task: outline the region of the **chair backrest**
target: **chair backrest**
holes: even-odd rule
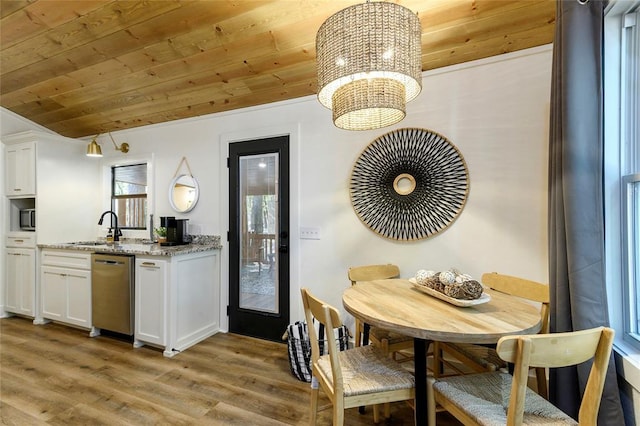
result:
[[[319,343],[319,339],[313,324],[313,319],[325,326],[325,332],[327,336],[333,336],[333,330],[341,326],[342,322],[338,310],[320,300],[311,294],[308,289],[302,287],[301,291],[306,322],[307,322],[311,345],[312,365],[316,366],[320,356]],[[334,390],[335,394],[340,394],[343,390],[343,383],[342,372],[339,361],[336,339],[328,338],[326,341],[328,345],[330,362],[332,370]]]
[[[613,343],[614,330],[603,327],[573,332],[502,337],[497,344],[498,355],[507,362],[515,363],[510,400],[507,417],[507,424],[521,424],[523,418],[524,400],[528,377],[529,367],[539,367],[556,368],[580,364],[593,358],[593,362],[579,411],[579,424],[584,425],[596,425],[598,412]]]
[[[393,264],[385,264],[381,265],[371,265],[352,267],[348,269],[348,277],[352,284],[352,285],[359,281],[367,281],[381,279],[397,278],[400,274],[399,267]]]
[[[548,285],[534,281],[512,276],[492,272],[483,274],[481,279],[482,283],[497,291],[541,303],[541,313],[542,325],[540,333],[549,333],[550,294]]]

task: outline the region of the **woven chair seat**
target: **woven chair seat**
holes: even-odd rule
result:
[[[415,384],[413,375],[383,354],[377,347],[370,346],[363,346],[340,352],[339,357],[343,376],[345,397],[376,392],[413,388]],[[333,376],[328,354],[319,358],[318,367],[333,386]]]
[[[370,336],[378,341],[381,341],[385,339],[388,340],[389,345],[391,345],[404,342],[413,341],[412,337],[404,335],[391,331],[383,329],[376,327],[371,327],[369,332]]]
[[[495,372],[443,378],[439,379],[433,385],[434,392],[442,394],[457,407],[461,408],[481,425],[505,425],[507,420],[507,411],[512,381],[512,376],[502,372]],[[533,391],[528,388],[526,390],[523,425],[579,425],[576,421],[570,417]]]
[[[507,367],[507,363],[499,357],[494,348],[475,344],[463,343],[445,343],[446,346],[449,351],[456,351],[463,355],[466,358],[471,360],[482,367],[486,371],[495,371]]]

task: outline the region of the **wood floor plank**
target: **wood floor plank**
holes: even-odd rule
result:
[[[77,404],[77,405],[56,416],[46,423],[49,425],[58,425],[62,426],[69,425],[87,425],[98,426],[102,425],[107,426],[113,424],[113,417],[112,413],[103,410],[97,409],[91,405],[85,404]],[[117,420],[119,425],[123,425],[132,424],[123,421],[121,418]]]
[[[183,425],[308,425],[310,388],[309,383],[299,381],[290,374],[286,345],[237,335],[220,333],[209,338],[172,358],[163,358],[161,349],[146,347],[134,348],[130,342],[106,336],[91,339],[86,331],[58,324],[34,325],[29,319],[14,317],[0,320],[0,419],[3,425],[133,425],[160,424]],[[393,425],[413,425],[413,411],[405,402],[391,405]],[[345,424],[352,426],[373,425],[372,411],[369,407],[363,415],[356,409],[346,410]],[[331,425],[331,409],[318,412],[318,425]],[[438,424],[445,426],[460,425],[453,420],[438,414]],[[328,405],[328,401],[321,391],[320,405]]]
[[[30,425],[34,426],[43,425],[47,425],[47,423],[27,414],[23,411],[5,402],[0,402],[0,422],[2,425],[13,426],[19,426]]]
[[[51,424],[68,424],[86,425],[98,423],[103,419],[107,419],[107,424],[149,425],[153,424],[190,425],[197,419],[145,399],[133,396],[129,393],[120,392],[116,389],[112,389],[112,394],[107,398],[100,399],[91,405],[92,411],[83,411],[79,405],[74,406],[72,410],[67,410],[57,414],[55,418],[51,419]]]
[[[152,381],[144,381],[125,391],[145,400],[159,404],[167,408],[194,418],[201,418],[210,410],[217,405],[218,401],[208,398],[201,393],[190,390],[182,390],[176,393],[176,388],[172,382],[163,383],[157,379]]]
[[[76,402],[64,395],[50,390],[43,386],[34,386],[34,384],[10,372],[3,369],[0,384],[0,389],[2,401],[18,408],[26,414],[42,421],[47,421],[62,412],[74,406]]]
[[[260,415],[254,413],[250,413],[243,409],[235,406],[223,403],[220,403],[206,415],[206,419],[210,424],[217,425],[228,425],[251,426],[280,426],[289,424],[290,423],[285,423]]]
[[[195,375],[188,371],[173,372],[162,378],[176,387],[193,389],[210,400],[224,401],[230,405],[243,409],[248,412],[288,422],[288,424],[296,424],[303,414],[299,407],[308,406],[308,395],[302,388],[294,400],[285,400],[276,395],[271,395],[257,392],[251,387],[246,388],[239,385],[235,382],[230,382],[226,380],[220,380],[216,377],[204,377],[200,375]]]

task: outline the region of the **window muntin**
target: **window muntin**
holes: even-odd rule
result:
[[[147,229],[147,193],[148,189],[147,180],[147,163],[117,166],[112,166],[111,195],[111,206],[113,211],[117,214],[119,227],[123,229]]]

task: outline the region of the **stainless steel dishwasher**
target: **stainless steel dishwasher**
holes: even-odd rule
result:
[[[122,255],[115,255],[95,253],[92,256],[92,322],[94,327],[127,335],[133,335],[134,331],[133,325],[134,319],[134,256]]]

